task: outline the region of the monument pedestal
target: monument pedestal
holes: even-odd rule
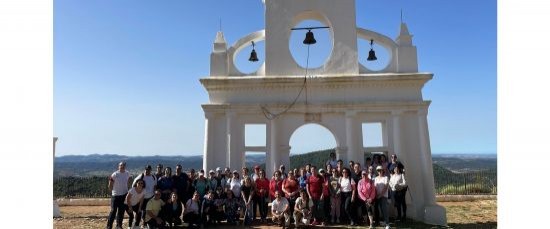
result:
[[[53,200],[53,217],[56,218],[61,217],[59,206],[60,205],[58,205],[56,200]]]
[[[446,209],[443,207],[439,205],[432,205],[430,206],[426,206],[424,210],[424,222],[428,224],[445,226],[447,225],[446,214]]]

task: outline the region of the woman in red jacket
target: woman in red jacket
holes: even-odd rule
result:
[[[277,170],[276,172],[275,170],[273,177],[270,181],[269,187],[270,201],[273,201],[275,198],[275,191],[280,191],[282,194],[282,185],[281,172]]]
[[[270,186],[270,182],[266,177],[266,175],[265,170],[261,169],[258,173],[259,177],[255,182],[256,186],[256,190],[255,195],[257,196],[260,214],[262,224],[267,222],[266,217],[267,219],[268,210],[269,194]],[[253,203],[256,204],[256,202]]]

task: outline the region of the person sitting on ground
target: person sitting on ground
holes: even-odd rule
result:
[[[311,211],[310,207],[309,200],[307,193],[305,190],[300,190],[300,195],[296,200],[296,201],[294,209],[294,214],[293,214],[295,222],[295,227],[297,228],[301,225],[309,225],[311,220]]]
[[[200,206],[199,193],[195,192],[192,197],[192,198],[187,201],[183,214],[183,221],[189,224],[189,227],[193,228],[197,228],[199,227],[200,219]]]
[[[160,189],[156,189],[154,193],[154,198],[150,200],[147,204],[146,209],[146,213],[145,222],[147,225],[149,229],[164,228],[165,222],[164,224],[164,220],[160,217],[160,212],[165,203],[163,202],[161,198],[161,194],[162,194]]]
[[[135,178],[132,184],[132,188],[136,185],[137,181],[141,181],[140,180],[144,181],[144,193],[145,191],[142,207],[140,211],[141,219],[142,217],[143,222],[145,222],[145,216],[146,214],[145,209],[148,202],[148,201],[154,197],[154,190],[156,189],[157,179],[152,173],[152,169],[151,165],[147,165],[146,167],[145,165],[145,171],[139,175]]]
[[[183,210],[181,202],[180,202],[178,197],[177,192],[172,192],[170,196],[170,197],[165,204],[162,209],[162,214],[161,212],[162,217],[168,224],[169,228],[172,228],[177,225],[181,225],[182,221],[180,217],[182,214]]]
[[[145,180],[138,180],[128,192],[126,198],[125,203],[127,206],[126,210],[129,217],[129,228],[134,228],[138,228],[141,220],[141,212],[142,206],[144,202],[144,198],[145,190],[144,191],[145,184]],[[134,211],[135,213],[136,221],[133,227],[132,225],[134,218]]]
[[[283,226],[283,228],[287,227],[290,225],[289,204],[286,198],[282,197],[282,192],[280,191],[276,191],[275,194],[275,198],[272,203],[272,211],[271,209],[272,217],[272,221],[280,226]]]

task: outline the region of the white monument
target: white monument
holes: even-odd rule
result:
[[[363,162],[364,152],[380,152],[395,153],[405,165],[409,188],[407,216],[429,224],[446,225],[446,209],[436,204],[430,143],[428,131],[427,115],[430,102],[422,99],[422,89],[425,83],[433,78],[433,73],[418,73],[416,48],[405,24],[401,23],[399,36],[394,40],[384,35],[356,26],[355,0],[265,0],[265,30],[253,32],[228,47],[221,31],[217,33],[211,58],[210,76],[199,80],[209,94],[209,103],[202,105],[205,115],[205,143],[203,169],[229,166],[232,170],[244,167],[244,152],[266,152],[266,174],[270,174],[282,164],[289,168],[290,137],[297,128],[309,123],[316,123],[328,129],[336,140],[337,157],[346,161],[351,160]],[[308,69],[307,82],[304,78],[305,70],[296,63],[288,48],[291,31],[301,21],[310,19],[319,21],[327,27],[332,40],[332,52],[322,67]],[[382,70],[372,71],[358,61],[358,39],[372,40],[386,49],[390,57],[389,64]],[[237,53],[254,42],[265,40],[265,63],[253,74],[244,74],[239,71],[234,62]],[[372,148],[363,146],[362,123],[381,123],[384,146]],[[249,146],[245,144],[245,128],[246,124],[263,124],[266,128],[266,146]],[[297,94],[307,85],[308,96]]]
[[[60,211],[59,206],[56,200],[54,198],[53,203],[53,216],[54,218],[61,217],[61,215]],[[55,155],[56,143],[58,139],[58,137],[53,137],[53,160],[55,161]],[[54,169],[55,167],[55,163],[54,164]]]

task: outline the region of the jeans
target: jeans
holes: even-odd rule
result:
[[[139,226],[141,219],[141,209],[139,209],[139,204],[136,204],[136,205],[129,207],[127,207],[127,213],[129,217],[129,227],[132,227],[132,223],[134,219],[134,211],[136,214],[135,219],[136,217],[136,221],[134,225],[135,226]]]
[[[325,201],[318,199],[312,199],[313,204],[312,209],[312,214],[314,218],[314,221],[321,222],[324,220],[323,203]]]
[[[354,211],[352,211],[352,192],[341,192],[342,202],[343,204],[344,202],[344,208],[346,215],[350,221],[351,222],[355,222]]]
[[[387,199],[388,201],[387,197],[381,197],[377,199],[376,200],[376,205],[381,212],[384,219],[385,224],[388,225],[389,221],[388,206]]]
[[[335,219],[335,220],[340,218],[340,210],[341,200],[340,196],[331,196],[331,209],[330,214],[333,219]]]
[[[245,213],[244,218],[245,216],[244,222],[247,224],[251,223],[253,219],[253,213],[254,209],[253,206],[254,201],[252,200],[251,200],[248,205],[245,206]]]
[[[108,219],[107,226],[108,228],[112,228],[115,217],[116,215],[116,223],[117,227],[122,227],[122,223],[126,207],[124,203],[125,198],[127,194],[122,194],[124,195],[112,196],[111,199],[111,208]]]
[[[268,204],[267,197],[259,197],[258,199],[259,201],[258,206],[259,204],[259,208],[260,216],[262,220],[266,220],[268,212]],[[253,203],[256,204],[256,202]]]
[[[394,197],[395,206],[397,209],[398,218],[400,219],[403,218],[401,217],[406,218],[406,214],[407,208],[405,199],[406,193],[407,190],[405,189],[398,191],[393,191]]]

